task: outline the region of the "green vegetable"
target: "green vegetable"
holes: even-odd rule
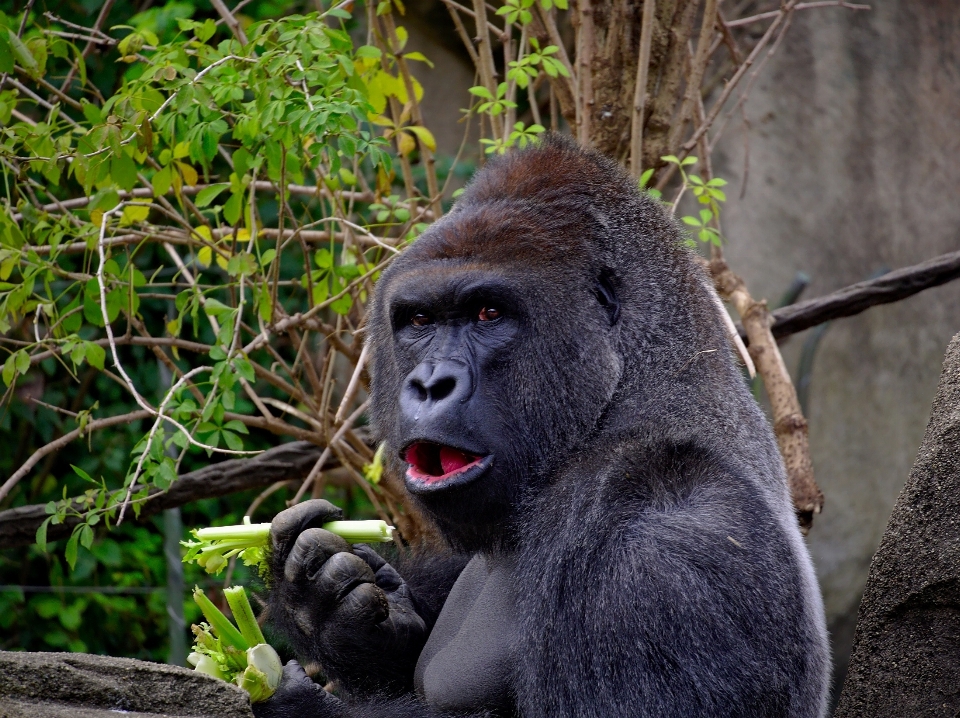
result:
[[[227,564],[230,557],[239,556],[246,565],[257,566],[261,575],[265,575],[267,567],[265,550],[269,542],[270,523],[249,524],[249,517],[244,517],[245,523],[241,525],[195,529],[191,532],[197,541],[180,542],[188,549],[183,562],[195,561],[210,574],[218,574]],[[321,527],[340,536],[350,543],[391,542],[393,528],[380,519],[359,521],[333,521],[325,524]]]
[[[237,586],[224,589],[225,596],[244,640],[252,647],[266,642],[255,617],[243,586]]]
[[[215,606],[199,588],[194,589],[194,598],[207,622],[191,626],[195,636],[194,650],[187,660],[198,671],[236,684],[248,692],[252,702],[266,701],[276,690],[281,679],[282,665],[276,652],[265,640],[243,587],[237,586],[223,590],[236,622],[236,626]],[[266,572],[266,550],[269,540],[271,523],[251,524],[248,516],[242,525],[196,529],[192,531],[195,541],[181,542],[187,549],[183,562],[195,561],[209,573],[219,573],[233,556],[239,556],[246,565],[255,565],[263,576]],[[324,524],[322,528],[337,534],[350,543],[386,542],[392,540],[393,528],[382,521],[335,521]]]
[[[210,601],[199,587],[195,587],[193,596],[195,601],[220,640],[239,650],[246,651],[251,645],[224,614]],[[242,587],[237,587],[240,591],[244,591]]]
[[[237,623],[237,627],[213,604],[199,588],[195,588],[194,598],[208,622],[192,626],[196,639],[194,650],[188,657],[188,661],[198,671],[238,685],[249,693],[253,702],[265,701],[277,690],[282,672],[282,665],[276,651],[266,643],[252,610],[244,588],[239,586],[225,589],[225,594]]]
[[[277,689],[282,675],[282,665],[278,655],[272,647],[265,643],[261,643],[249,649],[246,654],[248,664],[243,673],[238,676],[235,682],[251,695],[251,702],[255,703],[269,698]]]

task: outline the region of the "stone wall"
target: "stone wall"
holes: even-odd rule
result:
[[[736,118],[728,128],[714,158],[714,172],[730,181],[724,226],[730,265],[746,279],[755,296],[777,299],[800,270],[813,278],[804,298],[814,297],[868,277],[879,270],[905,266],[960,247],[960,4],[949,0],[882,0],[866,13],[833,8],[798,12],[783,44],[763,72],[746,107],[749,130]],[[945,347],[960,327],[960,282],[832,324],[825,334],[814,362],[808,416],[815,473],[827,499],[823,514],[817,517],[809,541],[825,598],[839,672],[842,678],[867,569],[921,440]],[[799,334],[784,347],[788,366],[794,371],[805,336]]]

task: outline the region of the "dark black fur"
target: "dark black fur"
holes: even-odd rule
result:
[[[637,192],[631,180],[611,162],[554,136],[541,147],[508,155],[481,170],[453,210],[396,260],[379,281],[370,319],[374,417],[394,470],[404,473],[403,452],[412,441],[430,441],[493,457],[490,470],[460,486],[406,481],[413,499],[436,523],[454,548],[476,556],[453,584],[461,565],[454,558],[426,584],[412,568],[400,570],[419,629],[403,648],[394,617],[404,615],[388,580],[377,596],[376,560],[361,554],[372,570],[332,594],[322,575],[335,560],[276,557],[273,611],[304,652],[344,682],[345,703],[299,703],[301,715],[420,716],[461,713],[537,716],[817,717],[825,712],[829,661],[821,602],[810,562],[796,525],[775,440],[733,361],[705,276],[684,247],[676,224],[657,202]],[[336,613],[358,587],[366,598],[366,620],[384,622],[367,646],[328,646],[305,637],[290,615],[307,610],[307,629],[347,636],[349,628]],[[473,322],[477,308],[493,303],[504,315],[494,324]],[[373,673],[354,668],[385,650]],[[410,321],[418,312],[430,318],[421,328]]]

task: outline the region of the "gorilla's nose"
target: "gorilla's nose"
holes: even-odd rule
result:
[[[419,365],[406,378],[400,400],[401,410],[409,418],[418,420],[422,417],[438,418],[446,415],[452,419],[458,410],[458,406],[467,400],[472,392],[472,383],[468,367],[459,361],[444,360],[438,363],[424,362]]]

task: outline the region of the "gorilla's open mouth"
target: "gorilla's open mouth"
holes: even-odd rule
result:
[[[454,447],[427,442],[415,442],[408,447],[404,453],[404,459],[410,465],[406,475],[412,480],[428,484],[443,482],[463,475],[484,463],[486,458]]]

